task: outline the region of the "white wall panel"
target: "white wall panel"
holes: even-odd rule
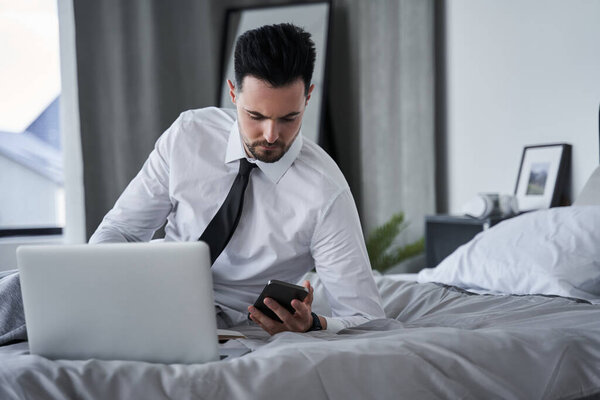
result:
[[[447,94],[448,207],[450,212],[458,212],[462,204],[478,192],[493,192],[510,193],[514,191],[522,150],[525,145],[558,142],[567,142],[573,145],[573,194],[577,194],[599,161],[598,130],[598,111],[600,97],[600,0],[448,0],[446,10]]]

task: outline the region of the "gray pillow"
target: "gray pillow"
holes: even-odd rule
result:
[[[600,205],[600,166],[595,169],[590,177],[587,181],[579,195],[573,204],[577,206],[584,205]]]

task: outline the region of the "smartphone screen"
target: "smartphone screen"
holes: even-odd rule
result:
[[[304,300],[308,294],[308,290],[304,287],[277,280],[270,280],[265,287],[253,305],[270,318],[278,322],[282,322],[278,316],[269,308],[264,303],[264,299],[267,297],[272,298],[285,308],[292,314],[294,314],[296,310],[292,307],[291,302],[293,299]]]

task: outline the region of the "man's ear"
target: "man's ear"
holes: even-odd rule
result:
[[[236,104],[236,98],[235,87],[231,80],[228,79],[227,82],[230,91],[229,92],[230,97],[233,104]]]
[[[315,87],[315,84],[312,84],[309,88],[306,98],[305,103],[305,105],[307,105],[309,100],[311,96],[311,94]]]

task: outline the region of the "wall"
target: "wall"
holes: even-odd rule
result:
[[[462,204],[478,192],[513,193],[523,147],[532,144],[567,142],[573,144],[572,191],[577,194],[599,161],[598,128],[598,110],[600,99],[600,1],[584,0],[471,0],[447,0],[446,5],[446,65],[447,161],[448,211],[458,213]]]

